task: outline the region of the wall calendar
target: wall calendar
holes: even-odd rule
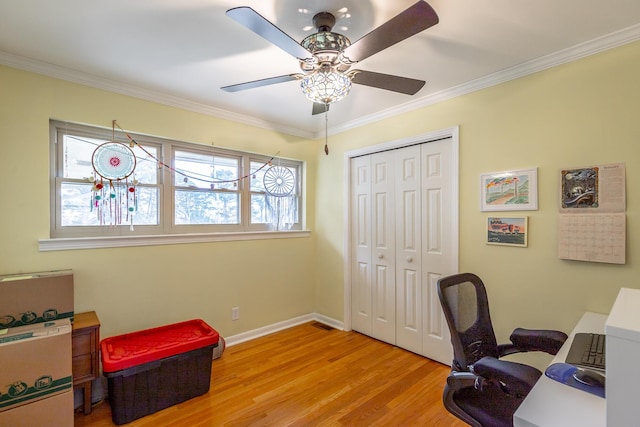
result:
[[[559,225],[558,256],[563,259],[621,264],[625,263],[626,230],[625,199],[625,166],[621,163],[561,170],[561,196]]]

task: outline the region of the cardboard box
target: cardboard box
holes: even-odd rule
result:
[[[15,425],[5,423],[1,421],[7,416],[4,412],[16,407],[29,406],[34,410],[38,407],[30,405],[34,402],[41,401],[72,390],[73,382],[71,360],[71,334],[72,330],[69,319],[61,320],[9,329],[0,335],[0,359],[2,367],[0,371],[0,425]],[[73,399],[65,410],[73,412]],[[50,419],[50,425],[57,425],[54,420]]]
[[[27,405],[23,405],[0,413],[0,426],[25,427],[72,427],[74,424],[73,399],[73,393],[71,389],[65,392]]]
[[[0,276],[0,329],[9,328],[62,319],[73,319],[74,307],[74,292],[73,275],[70,270],[54,271]]]

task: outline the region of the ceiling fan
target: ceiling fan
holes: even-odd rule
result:
[[[426,1],[419,1],[415,4],[353,43],[346,36],[331,31],[336,22],[335,16],[329,12],[319,12],[313,18],[313,23],[318,32],[307,36],[300,44],[262,16],[249,7],[238,7],[227,10],[226,15],[291,55],[298,59],[301,72],[226,86],[220,89],[229,92],[233,92],[296,80],[300,80],[303,93],[314,102],[312,114],[318,114],[328,111],[329,104],[338,101],[348,94],[353,83],[410,95],[417,93],[424,85],[425,81],[362,70],[351,70],[351,66],[438,23],[439,19],[432,7]]]

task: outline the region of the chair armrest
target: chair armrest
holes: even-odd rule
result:
[[[552,355],[556,355],[568,337],[566,334],[560,331],[550,330],[534,330],[518,328],[513,331],[510,337],[510,341],[521,351],[542,351]]]
[[[517,397],[525,397],[533,387],[542,374],[539,370],[533,367],[515,362],[501,360],[487,356],[477,361],[473,366],[473,373],[486,379],[495,382],[497,381],[505,392]]]
[[[475,374],[471,372],[460,372],[452,371],[447,378],[447,384],[452,391],[457,391],[466,388],[470,387],[474,387],[479,377]]]
[[[473,427],[482,427],[482,424],[466,412],[466,410],[459,406],[455,398],[456,393],[460,390],[468,388],[476,388],[476,381],[485,381],[485,380],[470,372],[460,371],[452,371],[448,377],[443,392],[443,403],[446,409],[457,417]]]

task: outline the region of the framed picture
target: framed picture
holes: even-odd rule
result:
[[[528,216],[521,216],[519,217],[488,217],[487,224],[487,244],[502,245],[522,247],[527,247],[528,237]]]
[[[518,170],[481,174],[481,211],[501,211],[524,210],[538,210],[537,179],[537,168],[530,169]]]

